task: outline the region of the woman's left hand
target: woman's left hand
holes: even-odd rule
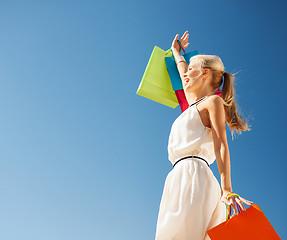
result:
[[[187,48],[189,44],[188,39],[189,41],[189,34],[187,30],[183,35],[180,40],[181,42],[181,46],[182,44],[183,48]],[[180,46],[177,41],[179,39],[179,35],[177,34],[174,39],[172,43],[172,46],[171,47],[174,52],[176,52],[174,51],[180,52]]]
[[[236,215],[238,214],[238,212],[235,203],[239,203],[238,204],[243,212],[244,211],[245,211],[243,204],[244,203],[250,206],[254,202],[245,199],[239,196],[233,195],[235,196],[230,196],[227,200],[227,195],[234,192],[227,191],[223,191],[223,193],[221,199],[225,204],[230,205],[231,205]]]

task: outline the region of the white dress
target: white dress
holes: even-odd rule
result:
[[[188,158],[177,163],[167,176],[165,183],[158,216],[156,235],[156,240],[206,240],[210,239],[205,231],[225,221],[226,215],[226,208],[224,203],[220,200],[221,192],[220,185],[208,165],[212,164],[215,160],[214,148],[211,129],[204,126],[196,106],[196,104],[207,98],[205,96],[193,104],[176,119],[172,126],[169,138],[168,148],[169,158],[173,166],[179,159],[193,155],[199,156],[207,161],[195,158]]]

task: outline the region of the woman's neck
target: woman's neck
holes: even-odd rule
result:
[[[199,90],[195,92],[185,92],[186,98],[189,104],[189,105],[204,97],[208,95],[212,95],[212,93],[213,92],[209,91],[202,89],[203,90]]]

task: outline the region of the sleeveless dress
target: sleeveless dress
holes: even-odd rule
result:
[[[156,233],[156,240],[208,240],[210,239],[206,232],[209,229],[221,223],[226,220],[226,211],[225,204],[220,200],[221,194],[220,185],[208,165],[212,164],[215,160],[214,148],[211,129],[204,126],[197,109],[196,104],[208,98],[205,96],[193,104],[176,119],[172,126],[169,138],[168,149],[169,159],[173,165],[177,163],[169,173],[166,179],[159,209]],[[190,155],[200,157],[206,160],[195,158],[189,158]],[[178,162],[176,161],[186,157],[186,159]]]

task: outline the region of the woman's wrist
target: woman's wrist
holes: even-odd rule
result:
[[[230,188],[231,189],[222,189],[222,191],[226,193],[226,192],[230,193],[228,192],[232,192],[234,191]]]
[[[179,56],[174,56],[175,62],[177,66],[180,62],[185,62],[186,64],[186,62],[185,58],[181,55]]]
[[[181,56],[180,50],[179,52],[176,48],[172,48],[172,50],[174,57]]]

